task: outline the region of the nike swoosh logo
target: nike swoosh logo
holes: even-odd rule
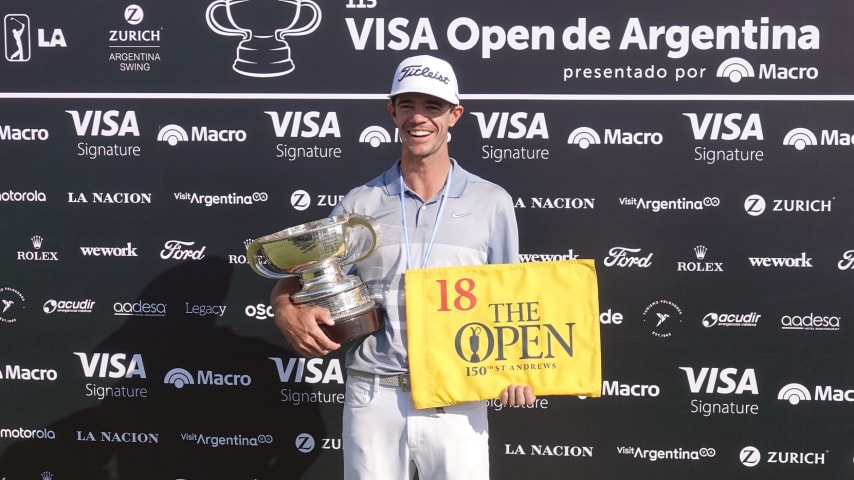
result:
[[[472,212],[455,212],[452,214],[452,218],[461,218],[472,214]]]

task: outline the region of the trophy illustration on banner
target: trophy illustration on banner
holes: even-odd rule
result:
[[[330,311],[334,326],[320,326],[334,342],[343,343],[372,333],[383,327],[382,316],[374,301],[369,298],[367,289],[360,278],[355,275],[346,275],[342,267],[359,262],[372,254],[378,242],[379,227],[371,217],[355,214],[345,214],[311,222],[252,240],[247,249],[247,261],[254,271],[263,277],[272,278],[299,277],[302,289],[290,297],[294,304],[325,307]]]
[[[321,9],[313,0],[216,0],[209,5],[206,12],[206,20],[210,29],[219,35],[243,37],[237,48],[233,69],[240,74],[255,77],[273,77],[287,74],[295,68],[290,53],[290,48],[284,37],[306,35],[316,31],[321,19]],[[221,23],[217,19],[218,9],[224,9],[227,22]]]

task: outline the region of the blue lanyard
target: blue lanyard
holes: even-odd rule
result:
[[[453,165],[449,170],[447,179],[441,195],[440,203],[429,242],[420,268],[426,268],[433,246],[445,204],[445,200],[451,183],[453,171]],[[406,254],[407,270],[412,269],[411,254],[411,250],[408,232],[408,223],[405,202],[405,187],[402,172],[400,172],[399,179],[400,191],[399,195],[402,213],[404,235]]]

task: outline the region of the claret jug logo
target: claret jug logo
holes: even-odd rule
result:
[[[236,51],[236,57],[232,66],[235,72],[249,77],[275,77],[287,74],[296,68],[291,56],[291,48],[286,40],[287,36],[301,36],[313,33],[319,26],[322,16],[320,6],[311,0],[252,1],[247,0],[216,0],[209,5],[206,12],[206,21],[211,30],[220,35],[242,37]]]

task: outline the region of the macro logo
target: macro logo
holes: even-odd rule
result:
[[[173,385],[178,389],[182,388],[186,385],[190,385],[194,384],[193,376],[190,372],[182,368],[173,368],[167,372],[164,378],[164,383]]]
[[[777,399],[780,400],[786,401],[792,405],[797,405],[803,401],[809,401],[812,399],[809,391],[804,385],[797,383],[791,383],[782,387],[778,393]]]
[[[733,83],[739,83],[742,79],[755,77],[755,72],[751,63],[744,59],[739,57],[732,57],[723,61],[719,66],[715,75],[719,78],[727,78]]]
[[[190,371],[182,368],[173,368],[168,371],[164,377],[164,384],[170,384],[180,389],[187,385],[239,386],[245,387],[251,385],[253,379],[248,375],[244,374],[224,373],[220,373],[209,370],[197,370],[195,378]]]
[[[598,145],[602,143],[601,138],[595,130],[589,127],[579,127],[570,132],[567,142],[569,144],[577,145],[582,149],[586,149],[593,145]]]
[[[365,143],[374,148],[378,148],[381,144],[391,143],[392,139],[388,131],[384,127],[373,125],[365,128],[360,134],[359,139],[359,143]]]
[[[788,146],[792,146],[797,150],[801,151],[810,146],[814,146],[818,144],[818,140],[815,134],[810,130],[806,128],[794,128],[785,135],[783,141],[783,145]]]
[[[239,129],[217,129],[206,126],[191,126],[189,136],[184,128],[176,124],[171,124],[163,126],[158,133],[157,140],[167,142],[170,146],[174,146],[181,142],[229,143],[234,142],[245,142],[247,138],[247,134],[245,130]]]
[[[20,128],[12,127],[9,125],[0,125],[0,141],[47,141],[50,135],[48,130],[43,128]]]
[[[175,124],[169,124],[162,127],[159,131],[157,137],[157,141],[164,142],[174,147],[181,142],[186,142],[189,140],[189,136],[184,128]]]

